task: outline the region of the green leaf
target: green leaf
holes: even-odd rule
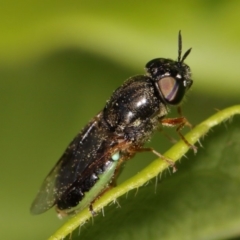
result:
[[[139,173],[105,194],[94,204],[94,211],[100,211],[105,207],[105,217],[100,213],[92,221],[90,211],[86,209],[72,218],[53,235],[49,239],[64,239],[68,234],[72,234],[72,239],[96,239],[121,239],[221,239],[239,234],[240,214],[240,133],[239,116],[235,116],[231,124],[227,123],[219,125],[240,112],[240,104],[226,109],[217,113],[194,128],[191,132],[186,135],[186,138],[192,145],[204,137],[202,141],[203,147],[199,147],[198,152],[195,156],[190,150],[187,160],[181,157],[188,151],[188,147],[181,141],[174,145],[165,155],[176,161],[182,158],[181,162],[177,164],[178,171],[172,175],[172,170],[163,172],[168,167],[165,161],[157,159]],[[85,225],[87,220],[91,221]]]

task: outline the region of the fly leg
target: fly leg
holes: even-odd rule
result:
[[[89,208],[90,213],[91,211],[92,217],[93,217],[97,215],[97,214],[93,209],[93,205],[94,201],[90,203]]]
[[[181,116],[182,117],[174,118],[169,118],[161,119],[161,121],[160,121],[163,126],[167,126],[172,127],[177,126],[176,130],[180,137],[189,148],[193,149],[194,153],[197,153],[197,147],[189,143],[182,134],[181,131],[181,130],[184,126],[188,126],[191,130],[192,126],[185,117]]]
[[[162,159],[169,165],[173,168],[173,172],[176,172],[177,170],[177,169],[173,160],[169,158],[166,157],[158,152],[152,148],[134,148],[133,151],[138,152],[147,152],[145,151],[151,152],[157,156]]]
[[[94,211],[93,206],[94,202],[98,199],[108,191],[114,187],[114,184],[113,186],[111,182],[96,198],[90,203],[89,208],[90,213],[91,211],[92,217],[93,217],[97,215],[97,212]]]

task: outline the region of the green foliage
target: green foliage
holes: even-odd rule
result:
[[[138,74],[144,74],[144,65],[154,57],[177,58],[177,34],[181,29],[183,38],[183,50],[193,47],[192,51],[186,62],[192,69],[194,83],[183,105],[183,113],[192,124],[196,125],[216,111],[239,103],[240,75],[239,67],[240,49],[239,1],[165,1],[153,0],[146,2],[142,1],[80,1],[41,1],[2,1],[0,12],[0,25],[1,29],[0,48],[0,102],[1,116],[0,120],[1,170],[0,178],[1,190],[0,204],[1,208],[1,239],[46,239],[65,222],[56,218],[55,210],[51,210],[39,216],[31,216],[29,212],[30,205],[42,181],[59,158],[70,141],[87,122],[101,110],[112,92],[129,77]],[[225,129],[222,125],[221,138],[216,128],[203,141],[203,148],[199,148],[198,153],[195,157],[191,152],[187,153],[188,161],[184,157],[178,167],[178,172],[169,176],[167,171],[163,174],[155,195],[155,182],[154,178],[146,187],[140,187],[136,197],[134,189],[125,201],[126,193],[118,200],[122,208],[115,205],[105,208],[107,216],[94,218],[94,226],[84,225],[81,230],[81,237],[86,236],[97,229],[97,234],[122,232],[126,235],[128,230],[122,230],[125,225],[132,229],[131,233],[141,231],[139,226],[135,232],[131,213],[137,211],[139,215],[148,217],[146,212],[152,216],[143,221],[137,214],[132,214],[141,225],[142,230],[154,234],[150,229],[142,228],[148,222],[163,221],[175,230],[175,238],[179,240],[178,233],[184,230],[176,225],[184,220],[179,220],[173,225],[173,218],[159,211],[173,209],[172,214],[182,210],[172,203],[185,204],[182,208],[196,204],[202,204],[207,209],[209,202],[200,200],[214,195],[212,191],[202,195],[193,194],[192,198],[199,197],[193,201],[185,192],[186,185],[174,185],[175,178],[184,179],[184,173],[187,179],[196,176],[198,184],[210,185],[210,179],[206,184],[197,172],[191,172],[202,162],[205,167],[220,168],[219,161],[223,147],[219,144],[219,153],[209,147],[228,136],[231,140],[230,130],[233,126],[228,124]],[[138,154],[127,163],[119,179],[119,185],[139,172],[152,162],[152,154]],[[160,134],[156,134],[148,146],[154,147],[158,152],[164,153],[172,144]],[[229,208],[238,225],[237,201],[230,199],[235,193],[225,195],[232,203],[222,202],[221,209]],[[237,175],[238,163],[236,153],[230,159],[222,160],[220,165],[227,165],[226,169],[231,166],[231,172]],[[237,235],[234,226],[227,216],[223,216],[232,228],[216,239]],[[223,185],[220,181],[223,177],[218,178],[227,194],[234,183]],[[195,231],[197,223],[189,217],[188,221],[196,224],[189,227],[189,231]],[[212,226],[199,214],[199,222],[208,226]],[[233,154],[235,144],[223,148]],[[176,138],[176,132],[165,128],[168,134]],[[173,109],[169,117],[178,116]],[[155,210],[141,212],[143,208],[151,208]],[[105,227],[103,231],[100,224],[116,227]],[[216,135],[217,140],[212,141],[208,140]],[[189,179],[189,188],[195,183]],[[206,158],[198,159],[206,152]],[[200,185],[192,189],[200,190]],[[113,222],[121,219],[121,224]],[[214,222],[221,217],[215,217]],[[155,201],[159,202],[156,208]],[[180,186],[185,188],[180,191]]]

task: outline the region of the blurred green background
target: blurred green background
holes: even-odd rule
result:
[[[114,89],[121,85],[126,78],[137,74],[144,74],[144,66],[150,60],[157,57],[177,58],[177,32],[182,29],[183,43],[183,52],[192,47],[192,52],[185,62],[192,68],[194,84],[183,106],[184,114],[192,124],[197,124],[218,109],[239,103],[240,93],[240,1],[149,1],[143,2],[130,0],[126,1],[29,1],[22,1],[1,1],[0,13],[1,36],[0,41],[0,64],[1,144],[0,174],[1,194],[0,202],[1,210],[1,226],[0,235],[2,239],[46,239],[64,222],[57,219],[54,209],[39,216],[32,216],[29,211],[29,207],[41,183],[77,132],[102,108]],[[134,174],[155,157],[150,154],[142,154],[129,162],[121,176],[120,181]],[[160,134],[156,134],[150,145],[163,153],[171,143]],[[174,109],[170,116],[176,116]],[[176,138],[176,134],[171,131]]]

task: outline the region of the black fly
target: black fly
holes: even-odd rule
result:
[[[192,84],[190,68],[183,62],[189,54],[191,50],[191,48],[181,57],[182,47],[181,33],[179,31],[178,44],[178,57],[177,61],[163,58],[157,58],[150,61],[146,64],[146,75],[138,75],[130,78],[121,86],[115,91],[102,111],[93,118],[87,125],[72,141],[60,159],[45,179],[31,207],[32,214],[41,214],[55,205],[60,217],[77,211],[72,209],[77,206],[79,211],[88,206],[91,208],[92,202],[102,193],[111,186],[112,180],[116,177],[120,164],[124,161],[133,157],[137,152],[146,151],[150,151],[161,157],[163,156],[153,149],[143,147],[144,143],[149,140],[153,132],[159,125],[178,126],[177,130],[186,144],[195,149],[195,147],[190,145],[179,132],[182,127],[189,124],[185,118],[181,116],[178,118],[165,118],[169,111],[167,106],[179,106],[185,94]],[[163,157],[170,165],[174,167],[173,163],[168,159]]]

